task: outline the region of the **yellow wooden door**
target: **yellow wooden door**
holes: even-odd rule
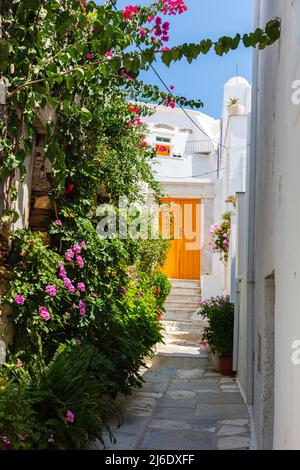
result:
[[[177,279],[200,279],[200,199],[163,199],[164,203],[172,205],[173,209],[171,212],[172,215],[169,228],[167,222],[161,215],[160,220],[160,227],[164,235],[170,229],[171,240],[171,244],[163,270],[170,278]]]

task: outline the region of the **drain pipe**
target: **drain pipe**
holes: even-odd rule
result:
[[[257,49],[253,53],[253,67],[252,90],[252,101],[250,137],[250,143],[248,143],[249,157],[247,163],[248,170],[247,187],[246,194],[248,195],[247,200],[247,217],[246,219],[248,224],[246,232],[246,267],[247,293],[247,379],[245,392],[248,404],[253,404],[254,396],[254,303],[254,282],[255,260],[255,217],[256,209],[255,205],[256,193],[256,172],[257,150],[257,122],[258,100],[259,87],[258,86],[258,77],[259,55]],[[255,4],[255,27],[260,25],[260,0],[257,0]]]

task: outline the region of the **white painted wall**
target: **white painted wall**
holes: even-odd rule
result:
[[[253,343],[254,347],[254,418],[259,448],[265,448],[269,446],[270,435],[269,422],[273,412],[270,398],[272,379],[270,375],[273,364],[275,369],[274,428],[273,445],[275,449],[300,449],[300,365],[294,365],[291,359],[292,351],[291,346],[294,340],[300,340],[300,322],[299,303],[300,281],[300,255],[299,248],[300,219],[297,209],[300,205],[300,186],[299,182],[300,166],[299,150],[300,146],[300,106],[291,102],[293,80],[300,80],[300,0],[256,0],[256,5],[259,16],[259,26],[263,27],[270,18],[277,16],[282,19],[282,39],[274,45],[258,53],[258,72],[257,81],[252,84],[257,92],[257,114],[253,114],[253,125],[257,133],[257,139],[251,142],[252,147],[256,145],[256,181],[250,178],[251,188],[255,188],[255,247]],[[275,365],[271,353],[269,339],[272,326],[266,314],[270,309],[270,299],[268,289],[270,276],[275,271],[275,303],[274,307],[275,335]],[[248,224],[247,229],[251,233],[252,226]],[[248,307],[248,319],[252,312]]]

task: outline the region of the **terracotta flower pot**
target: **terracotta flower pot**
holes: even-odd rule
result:
[[[233,360],[232,356],[220,356],[219,359],[219,365],[220,373],[223,375],[227,376],[231,376],[234,374],[232,370]]]

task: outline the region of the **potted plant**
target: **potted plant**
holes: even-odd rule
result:
[[[239,98],[233,97],[235,98],[230,98],[229,102],[228,103],[227,108],[229,116],[236,115],[244,115],[245,113],[245,107],[239,103]]]
[[[230,296],[222,296],[220,297],[212,298],[201,302],[201,307],[198,313],[208,320],[208,326],[204,328],[203,339],[208,342],[213,361],[215,365],[220,371],[222,375],[233,375],[232,366],[233,344],[234,314],[234,304],[230,302]]]
[[[231,211],[223,213],[221,222],[213,224],[210,228],[210,233],[209,246],[213,253],[219,253],[220,257],[220,260],[226,264],[228,260],[229,254],[230,240],[231,218]]]

